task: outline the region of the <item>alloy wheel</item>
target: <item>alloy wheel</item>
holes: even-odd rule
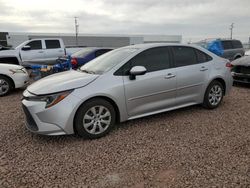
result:
[[[209,103],[214,106],[218,105],[219,104],[221,100],[223,95],[223,91],[221,87],[218,85],[214,85],[211,89],[209,93]]]
[[[10,87],[8,82],[6,80],[2,79],[0,79],[0,95],[2,95],[6,94],[9,90]]]
[[[85,114],[83,118],[83,126],[86,131],[91,134],[100,134],[104,132],[110,126],[111,120],[111,114],[109,110],[105,107],[100,105],[101,106],[95,106],[90,108]]]

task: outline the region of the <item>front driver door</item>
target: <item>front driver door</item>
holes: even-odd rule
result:
[[[130,118],[137,117],[148,114],[163,110],[163,109],[172,107],[175,105],[176,89],[176,73],[171,64],[171,60],[168,47],[158,47],[146,50],[137,55],[133,58],[126,64],[124,69],[129,70],[135,66],[143,66],[147,69],[147,73],[144,75],[136,76],[136,80],[131,80],[128,75],[123,76],[124,85],[126,100],[128,114]]]
[[[44,59],[45,51],[42,46],[42,41],[40,40],[33,40],[26,44],[26,46],[30,46],[30,50],[24,50],[22,49],[20,50],[22,62],[31,62],[36,63],[38,60],[38,62]]]

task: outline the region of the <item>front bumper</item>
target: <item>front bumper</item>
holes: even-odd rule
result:
[[[26,117],[26,128],[30,131],[34,133],[46,135],[57,135],[74,134],[74,130],[73,126],[74,116],[78,106],[79,99],[74,96],[74,95],[71,94],[57,104],[49,108],[45,108],[45,102],[35,101],[31,101],[24,99],[22,101],[23,110]],[[23,93],[27,93],[27,89],[26,91]]]
[[[15,84],[15,88],[19,88],[26,87],[28,85],[29,81],[29,77],[28,73],[26,74],[17,73],[13,75],[12,74],[12,79],[13,79]]]

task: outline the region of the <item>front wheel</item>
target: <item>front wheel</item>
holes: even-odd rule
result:
[[[113,106],[108,101],[98,98],[99,99],[95,99],[88,101],[82,105],[79,109],[76,114],[75,121],[75,130],[78,135],[92,139],[99,138],[107,134],[113,127],[114,126],[116,117],[115,116],[115,111]]]
[[[12,86],[12,84],[10,80],[4,76],[1,76],[0,74],[0,97],[3,96],[7,95],[11,90]]]
[[[217,108],[220,104],[223,98],[224,92],[224,88],[222,84],[218,81],[217,82],[216,80],[211,82],[206,91],[204,98],[203,105],[205,108],[212,109]]]

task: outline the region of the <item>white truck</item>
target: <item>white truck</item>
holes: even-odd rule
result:
[[[0,51],[0,63],[4,63],[20,65],[26,66],[32,64],[53,64],[57,61],[56,60],[58,57],[66,55],[66,50],[62,39],[58,38],[43,38],[39,39],[34,39],[26,41],[21,44],[14,49]]]

